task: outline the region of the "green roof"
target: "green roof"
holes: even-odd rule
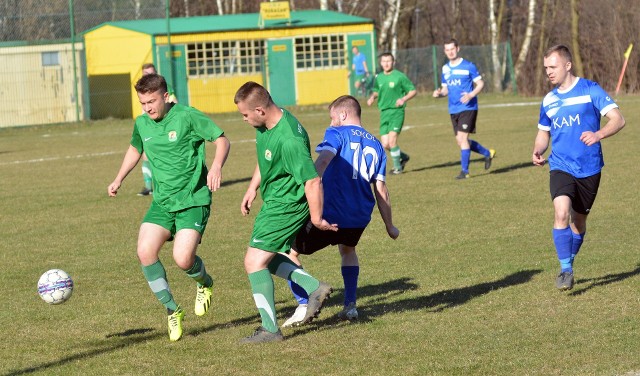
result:
[[[258,30],[259,13],[191,17],[185,18],[170,18],[170,34],[188,34],[212,32],[247,30]],[[265,21],[264,29],[297,28],[304,27],[350,25],[357,24],[372,24],[373,20],[365,18],[327,10],[305,10],[290,12],[290,25],[288,20],[271,20]],[[92,30],[108,25],[152,35],[166,35],[167,22],[165,18],[153,19],[107,22],[96,27]]]

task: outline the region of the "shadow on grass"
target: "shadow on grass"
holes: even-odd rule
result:
[[[640,263],[636,268],[631,271],[613,274],[608,274],[604,276],[595,278],[580,279],[576,281],[576,284],[589,284],[586,286],[575,290],[567,295],[576,296],[581,295],[593,288],[606,285],[613,283],[622,281],[626,279],[640,274]]]
[[[80,352],[52,361],[21,369],[9,371],[5,376],[15,376],[29,374],[36,372],[46,371],[51,368],[58,367],[73,362],[98,356],[151,340],[161,339],[166,340],[167,335],[166,330],[158,331],[151,328],[136,328],[126,330],[122,332],[107,334],[105,338],[110,339],[95,346],[99,348]],[[217,324],[193,330],[186,329],[184,336],[197,336],[205,332],[236,326],[243,325],[253,322],[259,323],[259,318],[257,314],[228,322]]]
[[[543,271],[539,269],[516,272],[498,280],[461,288],[441,291],[434,294],[404,299],[397,301],[389,301],[385,298],[371,304],[359,305],[358,310],[361,317],[358,322],[370,322],[377,317],[385,315],[389,313],[395,313],[413,310],[424,310],[431,313],[438,313],[450,308],[464,304],[475,298],[480,297],[497,290],[522,284],[529,282],[536,275]],[[329,326],[340,322],[337,318],[333,317],[318,321],[314,321],[311,326],[307,326],[302,329],[286,337],[292,337],[304,334],[318,329],[322,326],[330,327]],[[363,296],[359,288],[358,297]]]
[[[253,178],[251,177],[246,177],[248,178],[243,178],[225,181],[223,180],[220,185],[223,187],[232,185],[240,183],[248,182]]]
[[[488,174],[498,174],[510,172],[519,169],[523,168],[536,167],[530,162],[522,162],[524,163],[519,163],[487,171]],[[455,161],[451,162],[447,162],[440,164],[430,166],[420,167],[413,169],[407,169],[406,172],[408,173],[434,169],[451,167],[456,166],[460,166],[460,161]],[[477,158],[470,161],[473,163],[477,163],[481,162],[484,163],[484,158]],[[472,175],[473,177],[482,175]]]

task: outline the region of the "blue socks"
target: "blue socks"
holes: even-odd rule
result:
[[[477,142],[473,140],[469,139],[470,149],[472,151],[480,154],[486,157],[490,157],[490,151]]]
[[[553,229],[552,233],[555,246],[557,254],[560,264],[561,268],[561,272],[572,272],[571,256],[573,237],[570,227],[563,229]]]
[[[577,234],[572,232],[572,240],[571,261],[572,266],[576,256],[579,252],[585,236],[586,232],[581,234]]]
[[[344,294],[344,305],[345,307],[349,305],[349,303],[356,303],[356,293],[358,281],[359,271],[359,266],[342,266],[341,269],[345,289]]]
[[[308,295],[304,289],[300,286],[294,282],[290,280],[288,280],[289,287],[298,303],[299,304],[308,304]]]
[[[461,168],[463,172],[468,173],[469,171],[469,166],[471,150],[469,149],[461,149]]]

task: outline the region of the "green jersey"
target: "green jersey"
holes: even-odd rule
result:
[[[267,204],[276,203],[277,205],[269,206],[276,211],[280,207],[286,212],[291,211],[282,207],[283,205],[290,206],[307,206],[303,183],[318,176],[310,152],[310,143],[307,132],[291,113],[283,109],[283,116],[273,129],[269,130],[264,127],[258,128],[256,132],[256,143],[258,164],[261,176],[260,190],[263,201]]]
[[[211,193],[207,186],[207,178],[208,170],[206,165],[205,146],[205,141],[214,141],[224,133],[208,116],[195,109],[179,104],[174,104],[161,121],[155,121],[145,114],[138,116],[136,119],[130,144],[141,153],[145,152],[149,160],[153,176],[153,184],[154,188],[153,197],[154,201],[170,213],[195,206],[211,205]]]
[[[406,95],[410,91],[415,90],[415,86],[404,73],[394,69],[388,74],[380,73],[376,75],[373,91],[378,93],[378,107],[381,111],[389,109],[404,108],[406,104],[401,107],[396,107],[396,101]]]

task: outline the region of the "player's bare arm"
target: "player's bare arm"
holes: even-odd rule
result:
[[[603,139],[614,135],[620,131],[625,125],[625,120],[618,108],[611,110],[604,116],[608,118],[608,122],[599,131],[595,132],[583,132],[581,135],[580,140],[588,146],[590,146],[598,142]]]
[[[320,177],[316,177],[305,182],[305,195],[307,199],[309,207],[311,220],[314,226],[322,230],[338,231],[337,225],[328,223],[322,216],[323,212],[323,194],[322,185]]]
[[[228,156],[230,148],[230,143],[226,136],[222,135],[213,142],[216,146],[216,150],[214,158],[209,172],[207,178],[207,184],[208,188],[212,191],[216,191],[220,188],[222,177],[222,168],[224,165]]]
[[[367,101],[367,105],[370,106],[371,106],[378,96],[378,94],[377,92],[373,92],[373,93]]]
[[[116,177],[112,183],[108,187],[108,195],[111,197],[115,197],[123,181],[130,172],[137,164],[141,156],[137,149],[130,144],[129,147],[125,155],[122,163],[118,173]]]
[[[534,165],[539,166],[543,166],[546,161],[543,155],[546,151],[549,145],[550,137],[550,133],[546,131],[539,130],[536,137],[534,142],[534,146],[532,156],[532,161]]]
[[[396,101],[396,106],[398,107],[402,106],[408,101],[416,96],[417,92],[417,90],[412,90],[407,93],[407,94],[400,98]]]
[[[256,164],[255,170],[248,188],[243,198],[241,205],[241,212],[244,217],[250,213],[251,206],[253,202],[257,196],[257,192],[259,188],[261,180],[261,176],[258,164]]]
[[[336,155],[327,150],[322,150],[324,151],[321,151],[318,157],[315,162],[315,166],[319,176],[322,177],[323,174],[327,167],[331,161],[335,156]]]
[[[374,194],[375,192],[377,206],[382,218],[386,228],[388,235],[394,240],[398,238],[400,231],[393,225],[391,205],[390,200],[390,196],[388,190],[384,181],[378,180],[374,185]]]
[[[463,93],[462,97],[461,97],[460,101],[465,104],[478,95],[482,90],[484,86],[484,82],[481,78],[480,80],[474,82],[474,89],[472,92],[468,93]]]

